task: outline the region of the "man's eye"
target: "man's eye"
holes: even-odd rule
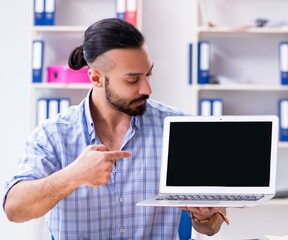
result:
[[[129,77],[128,82],[132,84],[135,83],[137,83],[140,78],[139,76],[134,76],[136,77],[130,78]]]

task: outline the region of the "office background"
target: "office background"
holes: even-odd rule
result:
[[[0,177],[1,193],[6,179],[15,171],[17,161],[30,130],[29,119],[30,108],[29,107],[29,85],[30,81],[29,77],[30,71],[29,47],[31,35],[30,30],[31,7],[28,1],[17,0],[1,1],[0,16],[0,22],[1,36],[0,40],[1,58],[0,56],[1,70],[0,78],[1,84],[1,99],[0,103],[1,119],[0,129],[1,157]],[[155,63],[153,79],[159,83],[153,82],[153,95],[156,99],[165,101],[172,104],[175,100],[177,106],[185,105],[179,97],[179,92],[168,89],[175,89],[176,86],[182,85],[181,97],[186,92],[188,97],[188,90],[185,90],[187,75],[187,62],[185,61],[180,65],[176,64],[183,54],[186,59],[187,49],[187,42],[191,39],[191,35],[190,31],[181,31],[186,32],[184,37],[178,37],[180,33],[179,22],[174,20],[178,18],[180,22],[187,21],[193,19],[188,10],[191,9],[191,1],[187,0],[182,0],[178,2],[177,0],[146,0],[145,7],[148,12],[150,17],[143,15],[143,26],[152,58]],[[12,223],[7,220],[2,210],[0,212],[0,239],[22,240],[26,232],[25,224]],[[182,50],[172,47],[178,45],[182,46]],[[179,8],[176,12],[174,7],[177,2]],[[172,67],[167,68],[167,62],[171,63]],[[168,90],[163,92],[163,86]],[[160,22],[154,21],[161,18]],[[190,107],[188,102],[186,109]]]
[[[1,156],[0,179],[1,193],[5,181],[12,174],[16,167],[17,160],[21,152],[26,139],[30,131],[30,101],[29,97],[30,85],[30,64],[29,60],[31,39],[30,31],[31,7],[28,1],[18,0],[11,0],[9,1],[3,1],[0,11],[0,22],[1,36],[0,40],[1,58],[0,56],[1,70],[0,78],[1,86],[1,99],[0,103],[1,119],[0,130]],[[192,30],[193,22],[193,0],[143,0],[143,32],[146,38],[150,54],[155,64],[152,80],[153,98],[181,108],[190,112],[193,104],[189,101],[191,98],[191,90],[188,85],[188,44],[191,40],[193,36]],[[0,213],[0,239],[23,240],[26,233],[26,224],[22,224],[10,223],[6,218],[2,210]],[[264,219],[267,213],[260,209],[255,209],[254,214],[256,215],[247,220],[247,215],[243,216],[242,223],[238,218],[240,214],[245,213],[245,211],[239,212],[234,216],[235,223],[240,225],[246,230],[253,229],[253,225],[248,222],[258,222],[257,216]],[[281,212],[281,207],[275,208],[271,207],[268,212],[269,214]],[[247,13],[244,7],[238,6],[239,13]],[[276,215],[282,220],[287,221],[280,215]],[[243,6],[247,5],[247,1],[243,1]],[[241,101],[239,98],[234,101]]]

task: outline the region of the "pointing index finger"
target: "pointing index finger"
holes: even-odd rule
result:
[[[105,152],[105,156],[106,154],[107,158],[111,159],[114,159],[115,161],[120,158],[128,158],[132,156],[131,152],[127,151],[122,151],[118,150],[120,151],[109,151]]]

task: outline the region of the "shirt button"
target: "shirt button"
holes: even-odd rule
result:
[[[115,167],[114,169],[113,167],[112,172],[115,173],[116,171]]]
[[[124,231],[124,228],[120,228],[120,233],[124,233],[125,229]]]
[[[124,202],[124,198],[122,197],[121,196],[119,200],[122,204]]]

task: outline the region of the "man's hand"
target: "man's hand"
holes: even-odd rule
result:
[[[95,187],[100,186],[106,184],[110,180],[110,176],[112,168],[116,161],[120,158],[127,158],[131,157],[131,153],[127,151],[108,151],[104,145],[90,145],[81,153],[73,163],[68,166],[69,167],[72,175],[76,176],[77,180],[82,184]]]
[[[220,229],[224,219],[228,225],[229,221],[226,217],[226,208],[214,207],[179,207],[182,209],[190,212],[190,216],[195,219],[191,219],[193,226],[194,229],[200,233],[205,234],[209,236],[211,236],[217,233]]]

